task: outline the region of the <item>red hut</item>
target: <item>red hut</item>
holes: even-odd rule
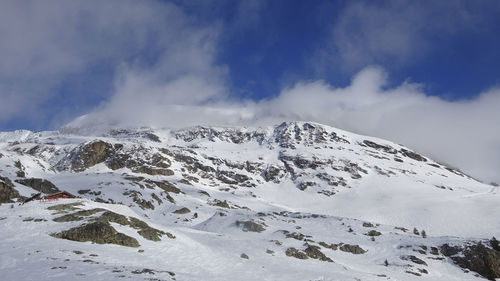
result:
[[[70,198],[75,198],[77,197],[73,195],[68,192],[64,191],[60,191],[62,192],[52,193],[54,194],[48,194],[44,196],[40,197],[40,199],[51,200],[63,199]]]

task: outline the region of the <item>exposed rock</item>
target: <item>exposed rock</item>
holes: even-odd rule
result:
[[[72,202],[74,203],[62,204],[55,205],[47,208],[48,210],[57,211],[57,212],[53,214],[59,214],[66,213],[80,209],[76,206],[81,206],[84,204],[81,202]]]
[[[421,259],[413,255],[409,255],[407,256],[402,256],[401,259],[404,260],[408,260],[412,261],[412,262],[420,265],[424,265],[427,266],[427,263]]]
[[[338,248],[338,244],[328,244],[325,242],[319,242],[319,245],[324,246],[322,247],[328,248],[333,250],[337,250]]]
[[[308,188],[308,187],[315,186],[316,184],[315,182],[307,181],[305,182],[300,182],[298,185],[299,189],[303,191],[304,190]]]
[[[354,254],[363,254],[367,251],[363,249],[358,245],[357,245],[344,244],[340,246],[340,250],[346,252],[348,252]]]
[[[74,156],[71,165],[73,170],[79,172],[83,171],[95,165],[103,162],[110,157],[114,155],[115,149],[113,145],[104,141],[100,140],[96,140],[81,146],[78,150],[74,152]]]
[[[214,200],[211,204],[212,205],[223,208],[227,208],[229,209],[230,207],[226,200],[222,201],[215,199]]]
[[[20,179],[16,180],[16,182],[21,184],[32,188],[38,191],[46,194],[50,194],[55,193],[60,191],[54,184],[47,180],[38,178],[31,178],[27,179]]]
[[[319,246],[310,245],[306,244],[307,248],[302,251],[297,249],[293,247],[288,248],[285,252],[286,255],[290,257],[294,257],[300,259],[306,259],[310,258],[317,259],[322,261],[333,262],[332,260],[321,252]]]
[[[134,172],[137,173],[141,173],[145,174],[154,175],[171,176],[175,174],[174,173],[172,170],[164,168],[156,168],[148,166],[138,166],[140,167],[132,168],[133,173]]]
[[[288,233],[288,231],[284,231],[286,238],[292,238],[301,241],[305,239],[303,238],[310,238],[313,237],[309,235],[305,235],[303,234],[298,232]]]
[[[439,251],[437,247],[431,247],[430,249],[430,253],[433,255],[439,255]]]
[[[250,179],[248,176],[241,174],[236,173],[231,171],[226,171],[222,170],[217,172],[217,179],[224,183],[229,184],[241,184],[245,182]]]
[[[19,198],[21,197],[19,193],[14,188],[14,186],[10,180],[10,179],[3,177],[0,176],[0,204],[3,203],[12,203],[14,198]]]
[[[169,193],[171,192],[177,194],[182,193],[182,191],[173,184],[167,181],[156,181],[148,180],[145,182],[150,183],[151,183],[155,185],[166,192]]]
[[[427,160],[426,158],[416,153],[405,149],[401,149],[400,151],[404,156],[408,157],[417,161],[421,161],[426,162]]]
[[[104,212],[106,210],[99,208],[95,208],[97,209],[83,210],[74,213],[68,214],[58,217],[54,218],[53,221],[57,222],[61,222],[80,221],[86,218],[87,217],[93,215],[100,212]]]
[[[315,259],[321,260],[322,261],[333,262],[333,260],[332,260],[321,252],[319,246],[309,245],[308,245],[306,249],[304,251],[308,257]]]
[[[281,178],[282,178],[285,173],[285,169],[282,167],[274,165],[269,165],[265,171],[263,172],[263,176],[264,178],[267,182],[272,181],[276,183],[279,183]]]
[[[500,251],[486,247],[483,243],[479,242],[480,243],[470,243],[469,245],[461,246],[452,246],[445,244],[440,247],[442,254],[450,258],[458,265],[463,268],[465,268],[478,273],[484,277],[493,280],[500,277]]]
[[[381,150],[387,153],[394,154],[398,153],[397,152],[395,149],[389,146],[383,145],[378,144],[374,142],[366,140],[364,140],[363,143],[364,145],[368,146],[377,150]]]
[[[26,176],[25,169],[21,162],[18,159],[14,164],[15,167],[19,169],[18,170],[16,173],[17,177],[25,178],[24,177]]]
[[[111,226],[107,223],[99,221],[89,223],[81,226],[72,228],[68,230],[53,234],[51,235],[57,238],[65,239],[74,241],[85,242],[90,241],[99,244],[114,244],[131,247],[138,247],[140,246],[137,240],[134,238],[118,232]]]
[[[370,230],[372,231],[369,231],[366,235],[373,237],[378,236],[380,236],[382,233],[378,231],[374,230]]]
[[[254,222],[255,221],[237,221],[236,224],[238,226],[243,225],[243,226],[242,230],[246,232],[261,232],[265,230],[265,228],[262,224]]]
[[[297,248],[289,247],[285,252],[286,256],[293,257],[300,259],[308,259],[308,258],[307,254],[301,251],[296,249]]]
[[[184,207],[183,208],[176,210],[172,213],[177,214],[185,214],[190,212],[190,210],[188,208]]]

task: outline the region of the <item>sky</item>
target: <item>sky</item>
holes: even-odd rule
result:
[[[100,126],[125,127],[129,126],[180,127],[195,125],[268,125],[290,120],[315,121],[354,132],[393,140],[465,171],[485,181],[500,181],[500,82],[500,2],[495,0],[400,1],[242,0],[139,1],[129,0],[48,0],[42,1],[6,0],[0,2],[0,131],[21,129],[52,130],[62,127],[88,131]]]

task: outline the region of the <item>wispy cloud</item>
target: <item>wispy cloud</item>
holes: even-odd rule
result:
[[[461,0],[443,1],[389,1],[349,1],[339,14],[338,18],[330,22],[331,28],[330,38],[326,42],[327,46],[319,49],[313,58],[313,64],[320,70],[333,64],[348,72],[359,69],[369,64],[389,64],[393,67],[411,64],[426,56],[443,39],[476,29],[480,29],[482,24],[492,18],[490,14],[484,19],[485,11],[498,9],[498,2],[492,1],[483,1],[472,6],[470,2]]]
[[[409,10],[400,9],[400,1],[384,1],[385,9],[362,2],[350,2],[333,29],[335,59],[346,67],[364,69],[353,76],[350,86],[339,87],[320,80],[299,82],[287,86],[275,97],[260,101],[242,100],[231,93],[228,69],[217,61],[219,38],[223,22],[200,23],[176,5],[158,1],[111,0],[64,1],[48,0],[44,1],[4,1],[0,3],[0,98],[0,123],[29,114],[33,120],[44,118],[42,104],[54,96],[54,90],[70,74],[79,75],[97,64],[105,64],[114,70],[113,88],[101,104],[66,127],[82,131],[119,126],[181,127],[195,125],[270,125],[286,120],[315,121],[364,134],[377,136],[400,142],[443,161],[447,162],[483,179],[499,181],[500,157],[500,132],[494,129],[494,122],[500,119],[500,88],[493,88],[470,100],[447,101],[427,94],[420,85],[406,82],[394,87],[387,87],[387,73],[380,67],[362,67],[366,64],[385,60],[401,63],[415,58],[430,42],[427,36],[435,31],[453,33],[455,24],[477,22],[473,13],[461,12],[464,2],[456,1],[442,5],[459,14],[458,20],[439,12],[435,14],[413,2],[407,2]],[[258,21],[258,11],[263,7],[251,5],[248,9],[254,12],[244,22]],[[420,16],[428,21],[439,19],[432,32],[423,32],[429,28],[425,22],[419,23]],[[91,96],[93,85],[88,85]]]
[[[405,144],[440,161],[456,166],[473,175],[486,180],[500,181],[497,171],[500,167],[500,132],[493,129],[495,120],[500,120],[500,89],[495,88],[479,95],[477,99],[452,102],[429,96],[422,90],[419,84],[405,83],[393,88],[386,88],[387,73],[379,67],[368,67],[354,76],[350,85],[342,88],[337,88],[322,81],[301,82],[285,89],[275,98],[258,102],[230,100],[220,93],[226,92],[224,85],[207,83],[205,79],[187,77],[164,84],[160,87],[152,88],[150,81],[133,78],[128,78],[110,102],[97,111],[75,121],[66,128],[94,131],[100,124],[103,130],[110,127],[103,120],[111,121],[112,125],[127,126],[182,127],[196,125],[269,125],[291,120],[319,122],[363,134],[381,137]]]
[[[48,0],[46,1],[1,1],[0,6],[0,53],[3,57],[0,61],[0,123],[17,118],[27,118],[33,121],[47,118],[43,103],[54,97],[59,87],[69,75],[84,75],[85,71],[97,67],[106,67],[116,72],[120,79],[131,76],[133,71],[150,80],[170,80],[187,73],[192,76],[201,73],[217,73],[206,60],[212,59],[213,43],[217,35],[217,26],[194,27],[196,19],[190,18],[178,7],[167,2],[122,0],[100,1],[95,0],[75,1]],[[86,94],[93,95],[94,85],[88,84]]]

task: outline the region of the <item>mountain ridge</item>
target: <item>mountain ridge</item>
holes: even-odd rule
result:
[[[492,236],[498,236],[499,223],[494,214],[499,213],[500,198],[496,187],[479,182],[457,170],[443,165],[404,146],[382,139],[359,135],[313,122],[285,122],[277,126],[257,127],[221,127],[199,126],[182,129],[114,129],[96,136],[69,134],[62,131],[35,132],[21,131],[0,134],[0,174],[4,187],[19,193],[4,201],[15,202],[19,196],[30,197],[33,193],[56,188],[80,196],[84,207],[94,205],[100,209],[115,205],[131,208],[126,212],[151,223],[181,239],[187,239],[196,244],[215,235],[219,237],[203,247],[220,257],[232,251],[223,242],[251,253],[249,262],[255,267],[265,260],[253,259],[255,249],[261,249],[266,256],[277,256],[273,263],[279,270],[268,269],[263,272],[273,275],[284,270],[286,264],[297,258],[297,268],[305,269],[301,259],[320,259],[313,265],[316,271],[340,275],[339,269],[325,268],[324,262],[340,262],[351,268],[345,276],[359,277],[363,280],[380,280],[375,272],[385,268],[383,258],[376,251],[386,252],[395,245],[410,244],[412,252],[418,253],[418,243],[427,242],[427,248],[449,244],[462,253],[475,245],[463,246],[472,241],[487,243]],[[386,256],[401,265],[400,269],[390,268],[387,276],[409,280],[415,276],[432,280],[441,274],[450,280],[471,280],[472,275],[453,270],[455,260],[438,250],[438,259],[427,268],[407,266],[418,260],[432,261],[427,250],[418,256],[396,251]],[[119,226],[112,220],[110,226],[141,242],[141,238],[126,228],[132,224],[121,219]],[[231,266],[219,273],[205,269],[216,280],[232,279]],[[344,255],[325,251],[332,248],[360,252],[354,260]],[[202,275],[190,276],[182,266],[177,265],[180,280],[200,280]],[[45,208],[38,202],[29,202],[22,210]],[[270,240],[275,240],[283,245],[273,244],[272,254],[265,253]],[[238,239],[243,239],[253,247],[235,246]],[[413,227],[419,233],[424,229],[426,238],[411,233]],[[319,277],[306,270],[303,279]],[[157,243],[164,245],[175,243],[161,238]],[[59,239],[49,236],[46,240],[55,245]],[[357,267],[373,273],[365,275]],[[292,276],[285,274],[280,279],[287,280]],[[40,235],[47,236],[47,230],[42,230]],[[44,220],[56,219],[47,215]]]

